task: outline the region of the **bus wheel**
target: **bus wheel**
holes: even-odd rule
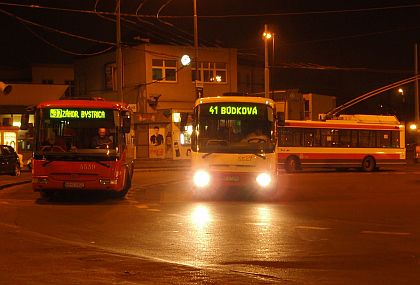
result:
[[[53,191],[44,190],[40,192],[40,196],[45,200],[49,201],[53,199],[55,194]]]
[[[285,170],[288,172],[294,172],[299,169],[300,169],[300,162],[298,158],[294,156],[292,156],[287,159],[285,163]]]
[[[125,179],[124,184],[122,191],[116,193],[117,198],[124,198],[128,192],[131,187],[131,183],[130,174],[129,176],[128,171],[126,171]]]
[[[366,172],[370,172],[374,170],[376,166],[376,163],[373,157],[369,156],[367,157],[365,157],[362,162],[362,170]]]

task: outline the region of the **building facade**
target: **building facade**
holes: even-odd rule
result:
[[[13,146],[22,158],[24,163],[32,156],[33,136],[33,114],[34,106],[43,101],[50,100],[55,100],[67,95],[71,95],[72,85],[74,80],[73,65],[55,64],[34,64],[29,67],[20,68],[14,67],[1,67],[0,72],[1,80],[6,82],[12,87],[12,91],[6,95],[0,94],[0,144],[7,144]],[[19,130],[22,114],[29,114],[29,120],[30,130]]]
[[[115,53],[109,53],[77,61],[75,65],[75,96],[102,97],[108,100],[123,101],[130,104],[134,112],[134,127],[135,131],[131,136],[136,147],[136,158],[177,159],[188,158],[189,150],[189,125],[183,122],[191,117],[194,103],[200,91],[200,96],[220,96],[226,93],[237,91],[237,53],[235,49],[217,48],[198,48],[198,62],[192,61],[187,67],[181,64],[182,55],[189,55],[192,59],[195,52],[194,48],[189,46],[180,46],[147,44],[123,48],[123,98],[118,98],[116,83],[117,74],[115,58]],[[153,135],[163,137],[158,144],[153,140]]]

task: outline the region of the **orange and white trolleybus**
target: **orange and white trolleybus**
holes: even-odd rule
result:
[[[120,196],[124,196],[130,188],[133,171],[133,156],[129,153],[126,141],[126,135],[130,130],[130,110],[126,104],[118,102],[108,102],[98,98],[91,99],[63,100],[50,101],[41,103],[37,106],[35,116],[35,142],[33,154],[32,171],[33,175],[32,184],[34,191],[40,192],[43,197],[50,198],[57,192],[80,190],[85,191],[99,190],[113,192]],[[93,138],[98,135],[99,128],[105,132],[106,139],[99,144],[92,145]]]
[[[271,99],[256,97],[232,96],[221,96],[219,97],[207,97],[199,99],[195,102],[192,138],[192,178],[196,194],[216,193],[222,189],[235,187],[240,190],[248,188],[257,189],[261,192],[267,192],[275,189],[277,174],[277,160],[275,152],[276,138],[276,127],[274,103]]]
[[[365,115],[342,115],[335,119],[323,121],[304,121],[286,120],[278,129],[278,144],[277,149],[279,165],[284,167],[288,172],[310,167],[326,167],[339,169],[358,168],[367,171],[372,171],[384,165],[406,164],[405,129],[395,116]]]

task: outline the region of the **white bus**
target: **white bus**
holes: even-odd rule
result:
[[[286,120],[283,125],[278,127],[278,145],[277,149],[279,165],[290,172],[309,167],[324,167],[340,169],[357,168],[367,171],[372,171],[381,166],[387,165],[406,164],[405,133],[405,127],[393,116],[357,115],[342,115],[336,119],[324,121],[300,121]]]
[[[219,97],[207,97],[198,99],[195,104],[192,140],[192,182],[198,194],[206,194],[216,193],[222,189],[236,187],[241,190],[247,188],[255,189],[262,192],[273,191],[276,187],[277,176],[276,137],[276,125],[274,103],[271,99],[256,97],[232,96],[223,96]]]

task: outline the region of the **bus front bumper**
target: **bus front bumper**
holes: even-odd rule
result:
[[[57,180],[50,177],[40,176],[42,177],[32,177],[32,187],[34,191],[42,191],[51,190],[58,191],[62,190],[65,191],[70,190],[93,191],[99,190],[100,191],[118,191],[120,187],[118,179],[112,179],[104,178],[88,180]]]
[[[193,173],[193,184],[196,189],[201,189],[205,192],[205,189],[232,188],[249,188],[262,190],[267,189],[272,189],[276,185],[277,179],[277,174],[269,172],[229,172],[219,171],[221,172],[202,170],[198,170]]]

